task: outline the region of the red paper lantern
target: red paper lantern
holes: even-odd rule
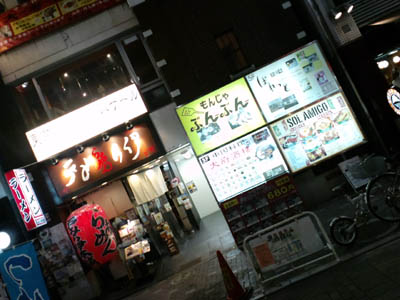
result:
[[[66,224],[68,233],[81,259],[89,264],[98,263],[103,264],[109,261],[118,254],[116,239],[108,219],[103,209],[98,204],[87,204],[72,212],[67,219]]]

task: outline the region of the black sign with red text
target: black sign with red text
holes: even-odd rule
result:
[[[90,147],[86,147],[83,152],[72,157],[60,160],[57,165],[48,167],[49,174],[57,191],[60,196],[66,196],[106,177],[133,165],[137,165],[139,162],[156,155],[160,151],[153,137],[150,129],[146,124],[142,124],[133,127],[133,128],[122,133],[111,136],[108,141],[99,143]]]

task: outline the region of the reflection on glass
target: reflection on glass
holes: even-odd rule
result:
[[[99,99],[128,85],[131,84],[128,73],[115,46],[113,45],[102,50],[92,54],[44,75],[37,79],[44,96],[46,102],[50,110],[55,118]]]
[[[139,78],[140,84],[142,85],[158,79],[158,77],[149,57],[146,52],[144,47],[140,40],[134,39],[130,41],[124,43],[124,47],[128,57],[134,69],[136,74]]]
[[[38,126],[48,121],[48,118],[44,109],[41,103],[35,88],[32,81],[27,81],[15,87],[13,91],[14,97],[16,101],[20,111],[23,117],[28,130]]]

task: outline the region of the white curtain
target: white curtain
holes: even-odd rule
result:
[[[131,188],[134,194],[137,203],[142,204],[150,201],[162,195],[169,190],[167,188],[162,173],[159,167],[154,168],[144,172],[132,175],[128,177],[128,181]]]

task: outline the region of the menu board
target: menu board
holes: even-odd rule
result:
[[[248,83],[258,102],[267,122],[271,122],[337,91],[339,89],[333,73],[331,71],[321,52],[317,43],[314,42],[246,76]]]
[[[273,135],[275,136],[290,168],[294,172],[316,163],[346,149],[363,142],[364,137],[342,93],[337,93],[334,95],[324,99],[314,104],[271,125]]]
[[[198,158],[218,201],[222,202],[269,179],[287,171],[287,167],[281,154],[277,146],[268,129],[265,127],[245,136],[220,148]]]
[[[243,77],[192,102],[177,108],[177,114],[186,132],[196,154],[201,155],[264,125],[265,121]]]

